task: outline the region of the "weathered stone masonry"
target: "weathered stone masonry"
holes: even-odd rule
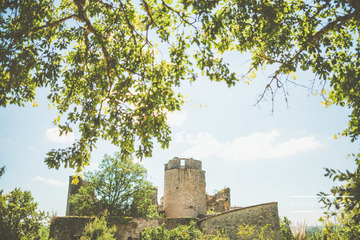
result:
[[[207,212],[209,210],[215,212],[224,212],[229,211],[231,206],[230,197],[230,188],[226,188],[222,190],[221,190],[214,195],[206,195],[206,208]]]
[[[237,235],[238,227],[243,224],[256,226],[257,230],[269,224],[269,226],[265,234],[275,240],[281,240],[277,202],[261,204],[253,206],[231,210],[230,203],[230,188],[225,188],[213,196],[205,194],[205,171],[203,170],[201,160],[175,158],[165,164],[164,185],[164,194],[163,207],[159,210],[165,213],[165,218],[150,219],[140,218],[132,218],[125,221],[112,219],[109,223],[117,226],[116,240],[132,240],[139,239],[141,231],[148,227],[157,227],[164,224],[167,229],[172,229],[180,225],[189,225],[191,221],[195,221],[198,227],[206,233],[212,234],[219,230],[224,230],[231,239],[239,239]],[[93,221],[94,218],[88,217],[58,217],[51,223],[50,234],[50,238],[57,240],[69,240],[78,239],[87,223]],[[78,189],[85,182],[81,182],[78,186],[69,185],[69,195],[77,193]],[[206,210],[211,210],[215,212],[221,212],[223,213],[206,216]],[[71,214],[71,209],[68,203],[67,214]],[[155,195],[153,201],[156,202]]]
[[[230,239],[238,239],[237,233],[238,231],[238,227],[243,224],[254,226],[259,230],[262,227],[269,225],[265,234],[275,240],[281,239],[280,232],[280,225],[279,220],[277,202],[273,202],[237,209],[226,212],[206,218],[199,220],[200,227],[205,233],[212,234],[216,233],[216,230],[225,230],[225,231]]]
[[[183,159],[175,158],[166,164],[165,163],[164,186],[164,207],[165,217],[169,218],[184,217],[195,217],[204,216],[206,212],[205,176],[205,171],[201,170],[202,165],[200,161],[192,159]],[[180,165],[182,160],[185,165]]]
[[[123,240],[131,240],[139,239],[140,233],[147,227],[157,227],[165,224],[166,229],[173,229],[180,225],[189,225],[191,221],[197,222],[197,226],[206,233],[211,234],[215,233],[218,230],[224,230],[230,239],[239,239],[237,235],[237,230],[238,226],[243,224],[254,225],[259,229],[269,224],[269,229],[267,229],[266,234],[274,240],[280,240],[280,227],[278,213],[277,202],[272,202],[233,210],[216,215],[206,217],[202,219],[194,218],[161,218],[155,219],[133,218],[127,222],[121,221],[110,221],[110,224],[115,224],[117,227],[116,239]],[[56,217],[51,225],[50,232],[50,236],[56,240],[69,240],[78,239],[87,223],[91,222],[95,218],[87,217]]]

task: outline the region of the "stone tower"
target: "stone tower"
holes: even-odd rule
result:
[[[71,183],[73,179],[74,176],[69,176],[68,196],[67,200],[66,215],[67,216],[72,216],[73,214],[71,207],[70,200],[70,196],[78,193],[81,186],[82,186],[87,183],[79,176],[78,177],[79,181],[76,185]]]
[[[205,172],[202,169],[202,164],[200,160],[174,158],[165,164],[164,195],[164,205],[165,217],[175,218],[186,217],[193,217],[195,218],[206,214]]]

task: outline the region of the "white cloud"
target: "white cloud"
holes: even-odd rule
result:
[[[312,136],[306,137],[294,138],[287,140],[283,142],[278,142],[276,138],[280,136],[279,132],[275,130],[267,133],[255,133],[248,136],[235,139],[229,144],[226,144],[223,155],[227,158],[231,159],[235,161],[239,161],[243,160],[250,161],[258,159],[271,158],[282,158],[292,156],[302,152],[304,152],[322,147],[324,145]]]
[[[182,111],[180,112],[172,112],[167,114],[167,121],[169,125],[176,126],[180,126],[184,124],[188,119],[188,113],[186,111]]]
[[[46,181],[46,178],[40,177],[41,176],[36,176],[36,177],[32,179],[35,181]]]
[[[217,155],[223,152],[224,144],[220,143],[217,139],[210,134],[208,133],[200,133],[195,137],[189,134],[188,134],[186,138],[187,143],[193,145],[192,147],[185,151],[184,155],[187,157],[194,157],[199,159],[212,155]]]
[[[185,156],[189,157],[202,158],[213,155],[224,158],[230,159],[236,161],[251,161],[259,159],[269,159],[282,158],[292,156],[302,152],[304,152],[322,147],[324,145],[313,136],[294,138],[281,142],[276,139],[281,135],[278,131],[274,130],[274,131],[262,133],[258,132],[252,134],[248,136],[233,139],[231,142],[219,142],[213,135],[206,133],[200,133],[195,136],[189,135],[187,137],[187,144],[193,145],[184,152]]]
[[[43,182],[50,185],[59,186],[64,186],[66,183],[56,180],[52,179],[48,179],[40,176],[35,176],[37,177],[33,178],[34,181],[38,181]]]
[[[180,133],[176,133],[174,136],[174,142],[177,143],[183,143],[185,141],[184,132],[178,132]]]
[[[75,141],[74,133],[70,132],[68,134],[64,134],[60,136],[60,130],[57,128],[48,128],[45,133],[47,138],[51,141],[53,142],[62,143],[71,143]]]
[[[33,146],[29,146],[28,149],[31,151],[35,149]]]

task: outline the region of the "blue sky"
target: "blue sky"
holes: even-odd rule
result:
[[[174,157],[191,157],[203,161],[203,168],[206,172],[207,192],[212,194],[226,186],[231,188],[231,202],[233,206],[248,206],[256,204],[275,201],[279,203],[279,214],[290,218],[295,223],[306,220],[311,226],[323,214],[315,196],[321,191],[328,192],[334,183],[323,176],[325,167],[354,170],[354,163],[346,155],[350,153],[358,153],[358,144],[351,144],[348,138],[333,139],[334,134],[341,132],[347,125],[349,109],[333,106],[325,109],[320,103],[323,99],[307,89],[290,84],[286,87],[290,95],[288,105],[280,93],[276,98],[274,112],[272,112],[272,105],[270,96],[258,105],[254,106],[258,96],[264,89],[268,72],[260,73],[249,85],[241,83],[229,89],[224,83],[211,82],[204,77],[193,83],[184,83],[179,91],[188,97],[182,112],[169,115],[169,122],[172,128],[172,141],[169,149],[163,150],[155,143],[152,158],[144,159],[142,163],[148,170],[148,177],[159,189],[159,198],[163,193],[164,164]],[[39,209],[63,216],[65,212],[69,175],[74,174],[72,169],[49,170],[43,161],[47,152],[53,148],[66,147],[77,137],[76,132],[72,135],[59,137],[56,127],[51,124],[57,112],[48,109],[46,98],[46,89],[38,90],[37,99],[38,108],[29,103],[25,107],[9,106],[0,109],[0,165],[6,165],[6,173],[0,180],[0,188],[8,192],[17,187],[31,191],[35,199],[39,204]],[[86,170],[96,169],[104,154],[112,154],[117,148],[105,142],[100,142],[92,155],[92,163]],[[246,72],[247,61],[240,55],[230,55],[229,60],[237,73]],[[306,85],[312,78],[311,74],[299,73],[297,79]]]

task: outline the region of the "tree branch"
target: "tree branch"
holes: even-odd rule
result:
[[[107,76],[110,82],[109,81],[109,85],[111,85],[110,76],[110,64],[109,66],[110,59],[110,55],[105,45],[104,36],[97,31],[92,25],[85,12],[83,8],[83,4],[76,0],[74,0],[74,2],[76,5],[78,9],[78,12],[77,19],[85,24],[87,30],[94,34],[98,41],[99,41],[102,52],[104,56],[104,61],[106,69]]]
[[[25,34],[28,36],[29,36],[38,32],[44,29],[50,28],[50,29],[58,26],[63,22],[64,22],[72,18],[74,18],[78,16],[75,14],[73,14],[69,16],[53,22],[47,24],[39,27],[35,27],[29,30],[25,33],[22,33],[22,31],[13,32],[13,33],[4,34],[4,36],[2,32],[0,34],[0,38],[7,38],[7,39],[16,37],[17,36]]]
[[[189,25],[195,27],[193,28],[197,29],[196,26],[195,26],[187,20],[182,16],[181,16],[180,12],[175,10],[175,9],[172,8],[168,5],[162,0],[162,4],[171,11],[176,13],[180,18],[180,19]]]
[[[73,14],[69,16],[54,22],[46,24],[46,25],[40,27],[36,27],[30,30],[28,33],[29,37],[32,34],[36,33],[44,29],[48,28],[52,29],[51,28],[59,26],[61,23],[70,19],[76,17],[76,14]]]
[[[153,24],[157,27],[158,27],[154,20],[153,19],[150,9],[146,1],[147,0],[142,0],[142,1],[144,5],[144,9],[147,14],[149,17],[151,21],[148,26],[147,28],[152,24]]]
[[[127,16],[123,3],[121,1],[119,2],[122,9],[122,11],[124,15],[125,21],[129,28],[130,28],[132,37],[134,40],[135,45],[137,45],[136,36],[135,38],[134,32],[138,35],[139,35],[136,31],[134,26],[131,23]]]
[[[327,33],[335,28],[335,27],[343,25],[350,20],[354,18],[358,19],[359,17],[359,11],[354,11],[353,13],[343,16],[338,17],[335,21],[331,22],[324,27],[312,36],[310,40],[311,43],[314,44],[319,41],[320,38]]]

